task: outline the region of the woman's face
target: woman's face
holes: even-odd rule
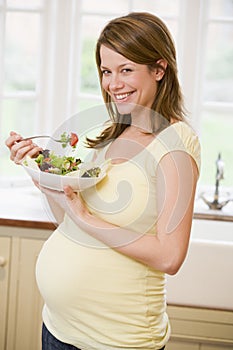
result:
[[[138,105],[142,107],[151,108],[157,91],[156,71],[150,71],[146,65],[138,64],[128,59],[116,52],[103,45],[102,45],[100,49],[102,80],[102,88],[111,96],[111,100],[116,104],[118,111],[122,114],[131,113],[134,108],[133,106]]]

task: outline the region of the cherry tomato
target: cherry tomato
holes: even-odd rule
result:
[[[75,147],[79,140],[77,134],[76,134],[72,132],[71,131],[70,137],[70,141],[69,142],[72,147]]]

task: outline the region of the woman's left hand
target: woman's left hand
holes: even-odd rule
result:
[[[90,213],[83,200],[79,192],[78,193],[74,192],[72,188],[69,186],[65,186],[64,188],[64,192],[69,208],[72,212],[74,214],[81,218],[83,218]]]

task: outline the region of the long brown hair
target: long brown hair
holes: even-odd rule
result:
[[[127,15],[111,20],[105,27],[100,35],[96,45],[96,61],[101,85],[102,79],[100,48],[102,44],[122,55],[133,62],[140,64],[147,65],[150,71],[158,67],[164,68],[157,63],[158,60],[163,59],[168,63],[163,77],[158,83],[158,89],[151,108],[153,115],[160,115],[169,122],[172,120],[185,120],[185,113],[182,95],[177,75],[177,67],[175,46],[171,35],[167,27],[159,17],[146,12],[132,12]],[[111,97],[102,87],[102,93],[105,104],[112,122],[95,140],[87,139],[88,146],[96,148],[100,147],[119,136],[131,123],[130,115],[122,117],[112,103]],[[152,118],[152,127],[154,133],[156,121]]]

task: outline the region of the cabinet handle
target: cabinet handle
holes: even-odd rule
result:
[[[2,256],[0,256],[0,267],[3,267],[6,263],[6,259]]]

